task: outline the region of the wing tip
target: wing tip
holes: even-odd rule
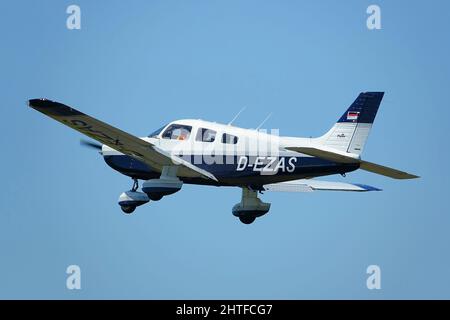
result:
[[[84,114],[75,109],[61,103],[57,102],[44,98],[38,98],[36,99],[32,99],[28,100],[28,106],[34,109],[50,116],[73,116],[84,115]]]
[[[50,100],[43,98],[34,98],[36,99],[31,99],[27,100],[26,105],[27,103],[28,107],[35,108],[37,108],[41,106]]]
[[[363,189],[363,190],[360,191],[383,191],[382,189],[368,185],[362,184],[356,184],[355,182],[354,186],[355,185]]]
[[[400,175],[401,176],[395,177],[393,178],[406,180],[411,179],[416,179],[421,178],[420,176],[404,172]]]

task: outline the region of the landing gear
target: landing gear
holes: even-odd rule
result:
[[[136,207],[137,206],[121,206],[121,209],[124,213],[129,214],[133,213],[135,211]]]
[[[255,221],[256,217],[250,216],[244,217],[246,216],[243,216],[239,217],[239,220],[244,224],[251,224]]]
[[[134,178],[133,181],[134,181],[133,184],[131,191],[135,192],[139,188],[139,184],[138,180]]]
[[[148,194],[147,194],[150,199],[150,200],[154,201],[158,201],[162,199],[163,197],[164,196],[160,194],[150,193]]]
[[[149,202],[150,200],[155,201],[161,200],[164,196],[172,194],[179,191],[181,189],[183,182],[176,176],[177,166],[164,166],[162,170],[161,177],[158,179],[151,179],[144,182],[142,186],[142,192],[138,191],[139,187],[138,179],[133,178],[133,184],[131,190],[123,193],[119,196],[118,204],[120,205],[122,211],[127,214],[134,212],[137,207]]]
[[[138,180],[133,178],[134,182],[131,190],[126,192],[122,193],[119,197],[118,203],[124,213],[129,214],[133,213],[137,207],[146,203],[150,201],[149,197],[145,193],[136,191],[139,187]]]
[[[235,205],[232,210],[233,215],[239,218],[240,221],[245,224],[249,224],[254,223],[255,219],[265,214],[269,211],[270,207],[270,203],[265,203],[261,201],[258,197],[257,191],[244,187],[242,189],[242,193],[241,202]]]
[[[142,186],[142,191],[146,193],[151,200],[156,201],[161,200],[165,196],[170,195],[179,191],[184,183],[176,176],[177,167],[164,166],[160,178],[156,179],[151,179],[144,182]]]

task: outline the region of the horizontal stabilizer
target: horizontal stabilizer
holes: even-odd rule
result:
[[[309,155],[321,158],[327,160],[340,163],[359,163],[359,157],[358,155],[331,149],[324,148],[304,147],[288,147],[285,149],[289,150]]]
[[[382,190],[374,187],[361,184],[355,184],[340,182],[334,182],[324,181],[309,179],[302,179],[298,180],[290,181],[278,183],[265,185],[263,186],[266,191],[289,192],[310,192],[318,190],[327,191],[352,191],[357,192],[376,191],[380,191]]]
[[[419,176],[388,167],[381,165],[369,162],[362,160],[360,160],[358,155],[343,152],[336,150],[332,150],[328,148],[302,147],[287,147],[286,149],[331,161],[339,163],[359,163],[360,169],[374,173],[390,177],[396,179],[410,179],[419,178]]]
[[[365,161],[360,161],[360,169],[382,175],[390,177],[396,179],[412,179],[419,178],[419,176],[388,167],[381,165]]]

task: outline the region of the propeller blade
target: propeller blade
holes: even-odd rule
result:
[[[80,141],[80,145],[91,148],[99,150],[103,149],[101,148],[103,147],[99,144],[98,143],[87,140],[81,139]]]

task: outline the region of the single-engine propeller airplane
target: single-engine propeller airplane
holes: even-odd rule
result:
[[[200,120],[179,120],[171,122],[152,133],[147,137],[139,138],[60,103],[44,99],[29,100],[29,106],[101,143],[101,145],[90,141],[82,141],[82,144],[98,149],[109,166],[121,173],[132,178],[134,182],[131,190],[120,194],[118,202],[124,213],[130,214],[138,207],[150,201],[157,201],[180,190],[183,184],[191,184],[240,187],[242,191],[241,201],[233,207],[232,213],[245,224],[250,224],[270,210],[270,203],[264,203],[258,198],[258,194],[267,191],[308,192],[318,190],[369,192],[381,190],[367,185],[338,182],[317,181],[311,178],[336,174],[344,175],[349,172],[360,169],[397,179],[412,179],[418,176],[360,159],[361,155],[382,99],[385,92],[365,92],[360,94],[329,131],[319,138],[282,137],[276,134]],[[138,180],[144,180],[141,193],[139,187]]]

